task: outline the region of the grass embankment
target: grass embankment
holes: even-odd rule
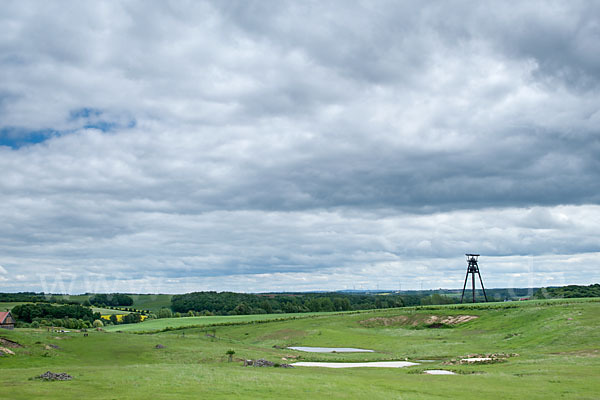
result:
[[[303,318],[253,324],[251,319],[235,319],[240,325],[200,327],[142,335],[127,333],[90,332],[89,337],[74,333],[62,335],[41,330],[28,329],[0,332],[1,336],[20,342],[26,347],[13,349],[17,355],[0,357],[0,382],[3,398],[90,399],[274,398],[281,399],[301,398],[430,399],[464,398],[545,399],[554,398],[595,399],[599,397],[600,387],[597,378],[600,374],[600,302],[594,301],[568,301],[505,303],[471,306],[442,306],[374,311],[355,314],[316,315]],[[309,361],[343,361],[427,359],[436,361],[402,369],[366,368],[350,369],[292,368],[244,368],[239,361],[228,363],[225,352],[234,349],[236,358],[266,358],[272,361],[285,362],[282,358]],[[500,352],[520,354],[502,363],[483,365],[443,365],[444,361],[468,354]],[[377,353],[331,354],[304,353],[277,348],[291,345],[373,348]],[[47,370],[70,373],[75,379],[65,382],[44,382],[27,380]],[[450,321],[464,315],[478,317],[464,323],[436,329],[426,327],[433,319]],[[419,373],[426,368],[451,369],[462,374],[452,376],[430,376]],[[198,317],[201,322],[230,323],[234,317]],[[280,315],[243,316],[261,321]],[[166,347],[156,350],[157,343]],[[181,318],[157,323],[189,319]]]

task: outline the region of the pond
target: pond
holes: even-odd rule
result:
[[[358,348],[334,347],[316,347],[296,346],[292,346],[287,348],[289,349],[307,352],[322,353],[331,353],[360,352],[374,352],[373,350],[363,349]]]
[[[446,370],[425,370],[424,372],[425,374],[436,375],[457,375],[454,372]]]
[[[415,363],[403,361],[376,361],[374,362],[298,362],[291,364],[294,366],[316,367],[335,368],[345,368],[368,367],[393,368],[401,368],[410,366],[419,365],[418,363]]]

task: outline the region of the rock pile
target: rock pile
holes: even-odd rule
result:
[[[36,377],[36,379],[39,379],[49,381],[65,381],[73,379],[74,378],[66,373],[54,373],[50,371],[48,371],[43,374]]]
[[[289,368],[293,368],[293,366],[289,364],[280,363],[276,363],[263,359],[260,359],[256,360],[244,360],[244,366],[265,367],[274,367]]]

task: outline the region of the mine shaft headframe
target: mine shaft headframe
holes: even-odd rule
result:
[[[477,262],[480,255],[481,254],[474,254],[469,253],[465,254],[467,258],[467,261],[471,262],[472,261]]]
[[[472,300],[474,304],[476,302],[475,289],[475,274],[478,275],[481,286],[486,303],[488,300],[480,273],[478,265],[478,260],[479,254],[468,253],[465,254],[467,258],[468,266],[464,284],[461,297],[461,304],[463,301],[466,287],[469,276],[471,274],[472,286]]]
[[[468,273],[475,273],[479,274],[478,260],[479,254],[475,254],[467,253],[469,254],[465,254],[467,258],[468,266],[468,270],[467,268]]]

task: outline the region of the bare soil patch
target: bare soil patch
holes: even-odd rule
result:
[[[513,353],[491,353],[489,354],[471,354],[453,359],[449,361],[442,363],[444,365],[453,365],[476,364],[491,364],[505,362],[508,358],[515,357],[519,356],[519,354]]]
[[[436,315],[428,315],[417,314],[413,315],[402,315],[390,317],[375,317],[360,321],[358,322],[365,327],[390,326],[409,326],[414,327],[421,326],[425,326],[433,328],[437,328],[465,323],[478,318],[478,316],[470,315],[448,315],[444,316]]]
[[[5,347],[12,348],[19,348],[23,347],[22,345],[17,342],[4,338],[0,337],[0,344]]]

